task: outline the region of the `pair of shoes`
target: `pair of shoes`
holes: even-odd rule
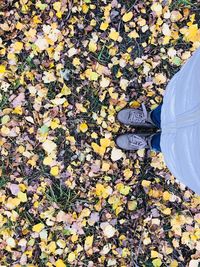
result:
[[[126,125],[131,125],[135,127],[155,128],[157,127],[154,123],[151,118],[151,112],[147,112],[147,111],[144,104],[142,102],[142,110],[132,109],[130,108],[121,110],[117,115],[117,117],[118,121]],[[145,148],[149,148],[152,149],[151,142],[152,139],[155,134],[143,133],[127,133],[118,136],[115,141],[117,145],[120,149],[129,150],[129,151],[141,149]]]

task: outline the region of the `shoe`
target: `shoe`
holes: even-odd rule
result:
[[[117,115],[117,117],[118,121],[126,125],[130,125],[135,126],[152,128],[157,127],[152,120],[150,116],[152,112],[153,111],[147,112],[145,105],[142,102],[142,110],[130,108],[124,109],[120,111]]]
[[[115,141],[117,145],[120,149],[129,150],[137,150],[145,148],[149,148],[152,150],[151,142],[152,138],[155,134],[148,134],[150,133],[142,134],[127,133],[118,136]]]

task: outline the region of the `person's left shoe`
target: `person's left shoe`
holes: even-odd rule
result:
[[[118,112],[117,117],[118,121],[126,125],[131,125],[137,127],[142,127],[153,128],[157,127],[154,123],[151,118],[151,115],[152,111],[148,112],[147,111],[145,106],[142,102],[142,110],[138,109],[129,108],[121,110],[122,111]]]
[[[118,136],[115,141],[117,145],[120,149],[129,150],[137,150],[145,148],[149,148],[152,149],[151,142],[152,138],[155,134],[156,133],[152,134],[147,133],[143,134],[141,133],[136,134],[132,133],[127,133]]]

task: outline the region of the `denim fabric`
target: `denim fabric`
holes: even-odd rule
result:
[[[157,132],[152,138],[151,142],[152,150],[156,151],[157,152],[161,152],[160,142],[161,132]]]
[[[161,126],[161,112],[162,104],[159,105],[159,106],[154,109],[151,113],[151,118],[154,123],[155,123],[158,128],[162,127]]]
[[[161,114],[162,102],[160,105],[151,112],[151,118],[154,123],[155,123],[158,128],[162,127],[161,126]],[[151,141],[152,149],[157,152],[161,152],[160,142],[161,132],[157,132],[159,133],[156,133],[153,137]]]

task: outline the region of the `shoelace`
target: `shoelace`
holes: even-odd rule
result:
[[[142,113],[138,113],[136,110],[136,112],[132,111],[130,111],[129,115],[129,119],[131,122],[144,123],[145,123],[146,120],[147,122],[148,114],[148,113],[144,104],[145,103],[142,103],[142,107],[143,115]]]
[[[131,146],[141,149],[145,147],[143,146],[146,146],[147,143],[150,148],[151,149],[152,149],[151,142],[153,135],[150,136],[150,138],[146,137],[142,137],[144,138],[142,140],[141,137],[138,136],[133,134],[132,136],[128,137],[129,142]]]
[[[140,139],[142,138],[138,136],[133,134],[133,135],[128,137],[129,142],[131,146],[141,149],[141,148],[145,148],[143,147],[145,146],[147,142],[147,138],[143,137],[143,139]]]

